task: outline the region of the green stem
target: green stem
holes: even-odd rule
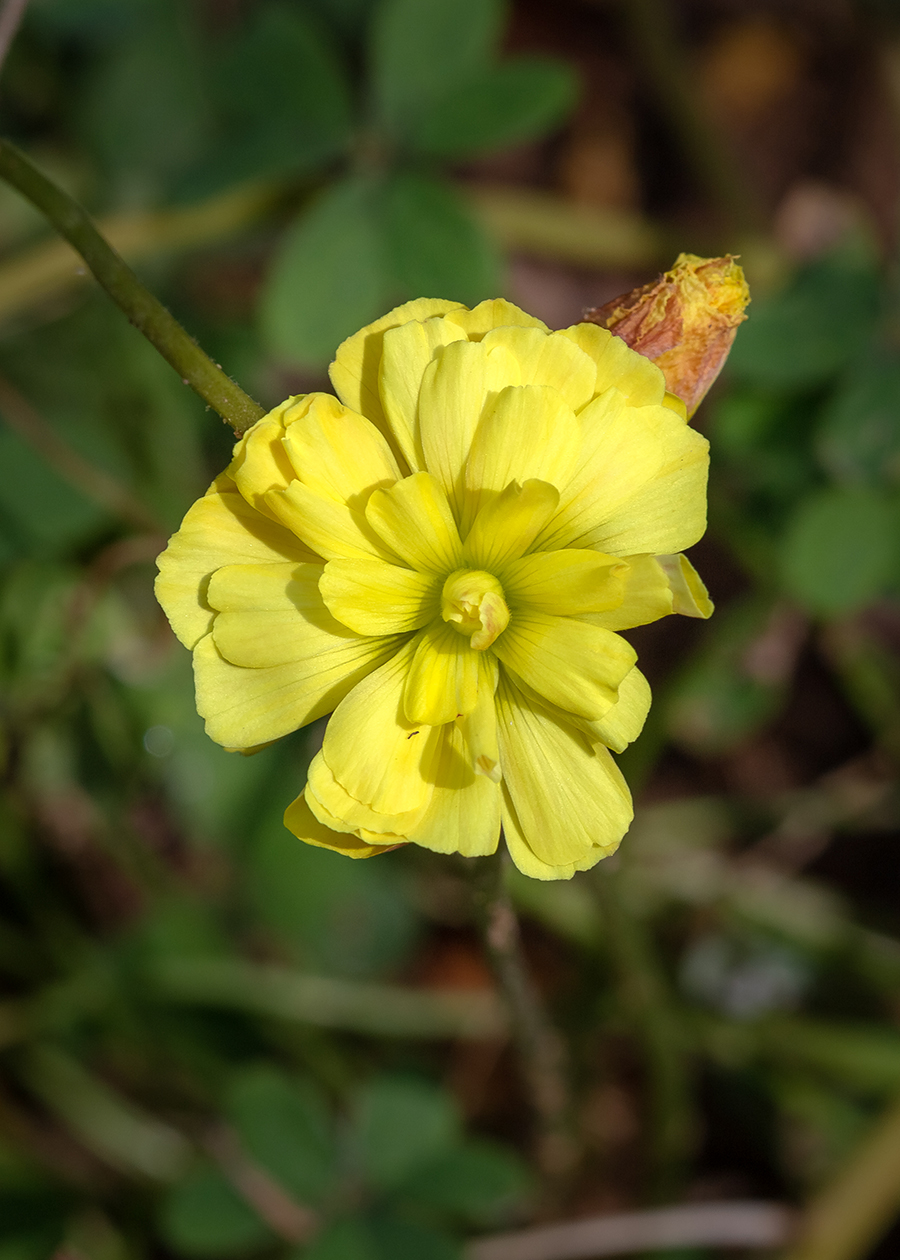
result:
[[[489,962],[509,1011],[513,1036],[525,1081],[537,1121],[537,1155],[539,1164],[549,1181],[560,1183],[571,1170],[578,1155],[571,1128],[572,1110],[565,1051],[561,1037],[550,1021],[531,978],[522,947],[519,923],[504,883],[505,851],[467,864],[472,878],[475,910]]]
[[[81,256],[96,279],[131,322],[156,348],[187,384],[239,434],[243,432],[264,415],[263,409],[232,381],[203,351],[165,307],[143,285],[134,273],[101,235],[90,217],[81,205],[39,171],[23,153],[6,139],[0,142],[0,175],[38,209]]]
[[[797,1241],[784,1260],[862,1260],[886,1230],[900,1207],[900,1100],[896,1100],[832,1180],[810,1204],[801,1222]]]
[[[652,1165],[651,1194],[655,1201],[667,1201],[681,1193],[686,1163],[693,1142],[693,1122],[687,1065],[679,1029],[673,1015],[671,998],[656,956],[654,946],[643,922],[623,900],[623,882],[620,871],[599,870],[597,878],[608,929],[607,935],[618,976],[623,1003],[643,1047],[649,1099],[649,1153]]]

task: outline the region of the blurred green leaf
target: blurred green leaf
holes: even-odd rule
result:
[[[210,119],[198,66],[202,63],[199,40],[188,9],[178,4],[156,5],[147,20],[137,25],[111,47],[101,68],[95,76],[81,110],[81,126],[101,162],[131,197],[143,200],[158,198],[161,186],[190,162],[200,151],[209,131]]]
[[[843,1089],[873,1096],[893,1095],[900,1086],[900,1036],[894,1031],[871,1025],[840,1024],[800,1017],[781,1016],[763,1023],[758,1030],[763,1053],[806,1073],[813,1078],[820,1077]]]
[[[785,589],[812,611],[826,616],[849,612],[878,597],[887,587],[895,571],[900,551],[900,511],[896,503],[877,490],[862,488],[828,488],[808,497],[798,506],[784,542],[782,573]]]
[[[496,149],[526,141],[542,134],[563,118],[575,102],[578,80],[567,65],[536,57],[521,57],[487,69],[458,85],[423,111],[414,125],[412,141],[423,152],[445,157]]]
[[[706,631],[702,645],[672,683],[664,702],[668,729],[677,742],[702,754],[716,754],[733,747],[770,719],[777,707],[784,687],[760,678],[748,667],[748,652],[754,640],[762,634],[773,608],[767,601],[751,599],[719,612]]]
[[[802,269],[786,289],[772,297],[755,300],[731,350],[728,370],[742,381],[776,389],[803,389],[819,385],[837,374],[857,353],[871,333],[878,308],[879,284],[871,249],[853,241]]]
[[[530,1181],[528,1170],[520,1158],[498,1146],[485,1142],[470,1142],[456,1150],[448,1152],[420,1168],[403,1187],[404,1194],[433,1206],[462,1216],[477,1224],[496,1220],[528,1192]]]
[[[870,353],[852,364],[823,409],[816,445],[820,462],[837,482],[845,484],[874,484],[900,481],[900,355],[888,347],[874,347]]]
[[[44,27],[58,33],[88,35],[108,41],[116,38],[122,30],[126,30],[139,24],[158,6],[158,0],[130,0],[129,5],[122,5],[120,0],[32,0],[29,9],[29,18]]]
[[[57,1229],[31,1230],[7,1237],[0,1235],[0,1260],[43,1260],[50,1257],[57,1251],[61,1230]]]
[[[336,1221],[327,1226],[316,1238],[311,1245],[298,1253],[297,1260],[339,1260],[383,1260],[371,1232],[363,1221],[354,1219]]]
[[[381,1077],[370,1082],[360,1095],[356,1119],[356,1136],[365,1173],[376,1186],[388,1189],[397,1188],[422,1164],[449,1150],[459,1139],[459,1123],[456,1109],[449,1095],[419,1079],[398,1077]]]
[[[398,1217],[384,1215],[374,1219],[370,1227],[376,1244],[379,1260],[461,1260],[461,1245],[446,1234],[428,1226]]]
[[[0,1260],[31,1260],[51,1254],[58,1242],[64,1226],[66,1203],[63,1197],[54,1193],[28,1193],[0,1192]]]
[[[378,222],[378,186],[368,180],[353,178],[337,184],[322,195],[301,215],[286,235],[272,263],[261,301],[262,332],[270,352],[290,362],[319,367],[330,359],[342,340],[381,314],[390,304],[384,245]]]
[[[259,919],[279,931],[285,941],[296,946],[301,959],[314,970],[333,974],[364,977],[381,975],[407,958],[420,924],[396,872],[369,863],[349,862],[339,855],[305,845],[287,831],[280,817],[272,819],[262,832],[249,860],[249,891]]]
[[[108,513],[74,489],[16,434],[0,425],[0,462],[5,472],[0,484],[0,518],[14,539],[18,536],[22,548],[30,547],[40,554],[49,555],[63,554],[109,520]]]
[[[213,1165],[202,1166],[169,1192],[163,1201],[160,1218],[161,1232],[168,1243],[178,1252],[188,1256],[217,1257],[244,1256],[273,1241],[270,1231]]]
[[[417,175],[398,175],[387,184],[384,196],[384,219],[389,261],[393,275],[406,298],[425,296],[457,300],[471,306],[499,291],[500,258],[498,252],[452,187],[440,181]]]
[[[341,152],[349,140],[352,117],[349,83],[323,24],[299,7],[279,4],[260,8],[249,30],[240,32],[213,64],[212,89],[221,121],[220,136],[182,186],[181,193],[198,196],[237,181],[259,175],[312,171]]]
[[[291,1081],[273,1067],[261,1065],[244,1071],[233,1082],[228,1093],[226,1110],[248,1155],[271,1173],[282,1186],[303,1201],[317,1202],[326,1194],[334,1179],[336,1158],[329,1116],[323,1101],[309,1084]]]
[[[402,136],[420,110],[484,68],[499,36],[503,17],[502,0],[381,0],[373,21],[370,53],[372,82],[377,113],[389,129]]]

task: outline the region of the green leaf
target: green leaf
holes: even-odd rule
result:
[[[820,462],[837,482],[875,484],[886,481],[900,482],[900,356],[892,349],[879,347],[852,365],[823,410],[816,446]]]
[[[150,18],[112,46],[85,99],[80,123],[103,166],[133,193],[158,196],[158,188],[187,165],[200,151],[207,136],[210,119],[198,67],[200,56],[198,40],[187,13],[181,6],[159,6]]]
[[[322,25],[302,9],[281,4],[261,9],[252,27],[231,42],[214,64],[213,85],[221,120],[219,141],[181,191],[195,196],[254,175],[312,171],[339,154],[349,141],[352,118],[350,88],[340,60]]]
[[[783,389],[799,389],[817,385],[836,375],[857,352],[870,334],[877,310],[879,291],[877,272],[868,250],[850,243],[801,270],[787,289],[770,298],[758,299],[752,304],[747,322],[741,326],[729,359],[729,371],[746,382]]]
[[[578,81],[569,66],[538,57],[521,57],[485,71],[458,86],[423,112],[414,126],[412,141],[422,152],[448,157],[502,148],[540,136],[560,121],[575,103]]]
[[[165,1240],[177,1251],[187,1256],[214,1257],[232,1257],[243,1256],[273,1241],[270,1231],[214,1166],[208,1165],[197,1170],[168,1193],[162,1204],[160,1226]]]
[[[531,1183],[526,1165],[514,1153],[487,1142],[469,1142],[457,1150],[451,1151],[421,1168],[403,1185],[403,1194],[434,1207],[457,1213],[477,1224],[484,1224],[498,1218],[524,1196]]]
[[[390,131],[402,135],[420,109],[438,99],[485,67],[499,35],[503,14],[502,0],[382,0],[374,19],[370,51],[371,73],[377,115]]]
[[[900,518],[896,504],[876,490],[829,488],[807,497],[800,505],[789,527],[783,550],[783,581],[788,592],[814,612],[827,616],[845,613],[861,607],[882,593],[889,583],[896,566],[900,549]]]
[[[418,1166],[453,1147],[458,1139],[459,1123],[456,1109],[450,1096],[434,1086],[414,1078],[382,1077],[371,1082],[361,1095],[357,1109],[356,1134],[364,1170],[374,1184],[383,1188],[393,1188],[404,1182]]]
[[[283,1187],[302,1200],[320,1201],[334,1180],[336,1158],[328,1112],[322,1100],[310,1086],[289,1080],[275,1068],[261,1065],[244,1071],[233,1083],[227,1098],[227,1112],[248,1155],[269,1171]]]
[[[0,424],[0,464],[5,472],[0,482],[0,518],[4,523],[3,533],[17,534],[40,554],[49,555],[63,553],[74,544],[83,541],[90,533],[109,521],[107,513],[72,487],[15,433]]]
[[[407,173],[396,177],[386,186],[384,197],[384,227],[390,267],[404,295],[409,298],[424,296],[457,300],[471,306],[499,291],[500,258],[492,243],[454,190],[447,183]]]
[[[371,863],[349,862],[341,856],[303,844],[284,828],[279,808],[278,817],[271,819],[260,833],[250,858],[248,891],[260,921],[279,932],[284,942],[296,950],[299,960],[314,971],[361,978],[383,975],[407,959],[418,934],[419,920],[396,873]]]
[[[677,743],[703,755],[716,755],[738,744],[767,722],[776,710],[783,696],[784,681],[762,679],[748,668],[748,654],[753,642],[763,634],[772,617],[772,604],[766,600],[750,599],[719,612],[704,632],[702,645],[673,681],[665,701],[665,717],[668,730]]]
[[[458,1242],[442,1232],[414,1222],[390,1216],[385,1216],[373,1220],[371,1226],[379,1260],[460,1260],[462,1250]]]
[[[328,362],[342,340],[384,312],[390,301],[384,247],[379,224],[378,188],[369,181],[353,178],[333,186],[302,214],[288,232],[272,264],[261,300],[262,334],[271,352],[284,360],[306,366],[321,366]]]
[[[366,1224],[358,1220],[341,1220],[328,1225],[316,1238],[310,1246],[302,1251],[302,1260],[381,1260],[381,1256],[374,1238]]]

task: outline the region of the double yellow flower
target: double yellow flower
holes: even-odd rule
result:
[[[704,587],[682,552],[704,533],[707,442],[686,424],[684,405],[666,392],[662,371],[605,329],[586,322],[556,333],[504,300],[484,302],[471,311],[456,303],[422,299],[398,308],[343,343],[329,372],[338,398],[321,392],[287,400],[238,441],[231,465],[190,510],[160,560],[157,593],[179,639],[194,651],[198,708],[213,740],[246,751],[333,711],[303,794],[286,811],[285,824],[303,840],[361,858],[409,841],[442,853],[490,854],[503,833],[517,867],[537,879],[567,878],[613,851],[632,820],[630,793],[608,750],[622,751],[642,729],[651,697],[632,648],[617,632],[675,612],[704,617],[712,611]]]

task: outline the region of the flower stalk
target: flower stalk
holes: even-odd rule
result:
[[[509,1011],[512,1033],[524,1080],[535,1115],[537,1131],[537,1163],[550,1183],[561,1181],[571,1170],[577,1157],[577,1148],[572,1129],[572,1109],[565,1048],[562,1039],[550,1020],[534,984],[523,952],[519,922],[505,885],[504,874],[509,861],[506,853],[499,849],[496,854],[467,864],[471,871],[474,908],[488,960]]]
[[[80,255],[96,279],[131,322],[156,348],[184,381],[240,435],[265,414],[263,409],[210,359],[160,301],[148,291],[131,269],[102,236],[86,211],[77,201],[47,177],[11,142],[3,139],[0,143],[0,176],[37,208]]]

